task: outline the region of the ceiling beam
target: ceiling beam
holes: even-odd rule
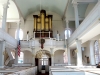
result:
[[[81,2],[86,3],[97,2],[99,0],[72,0],[72,3],[83,3]]]

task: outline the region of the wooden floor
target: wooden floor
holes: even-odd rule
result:
[[[43,73],[38,72],[37,75],[49,75],[49,72]]]

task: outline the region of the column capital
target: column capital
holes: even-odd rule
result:
[[[69,20],[66,20],[66,23],[69,23]]]
[[[83,42],[77,38],[75,41],[78,42]]]
[[[73,6],[76,6],[80,3],[75,2],[74,1]]]
[[[9,5],[10,4],[9,0],[7,0],[7,2],[3,4],[3,8],[6,9],[4,8],[9,8],[8,4]]]

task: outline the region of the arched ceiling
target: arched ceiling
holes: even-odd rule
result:
[[[40,11],[40,5],[42,10],[43,9],[47,11],[51,11],[57,13],[62,16],[63,16],[65,11],[68,0],[40,0],[42,1],[38,0],[15,0],[15,1],[23,15],[24,18],[28,16],[30,14],[37,11]]]

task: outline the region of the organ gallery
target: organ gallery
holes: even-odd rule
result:
[[[50,37],[48,38],[53,37],[52,34],[53,36],[52,32],[53,34],[52,29],[52,17],[54,16],[50,15],[47,15],[45,10],[41,10],[39,15],[33,15],[34,21],[34,28],[33,32],[35,32],[35,36],[36,38],[43,37]]]

